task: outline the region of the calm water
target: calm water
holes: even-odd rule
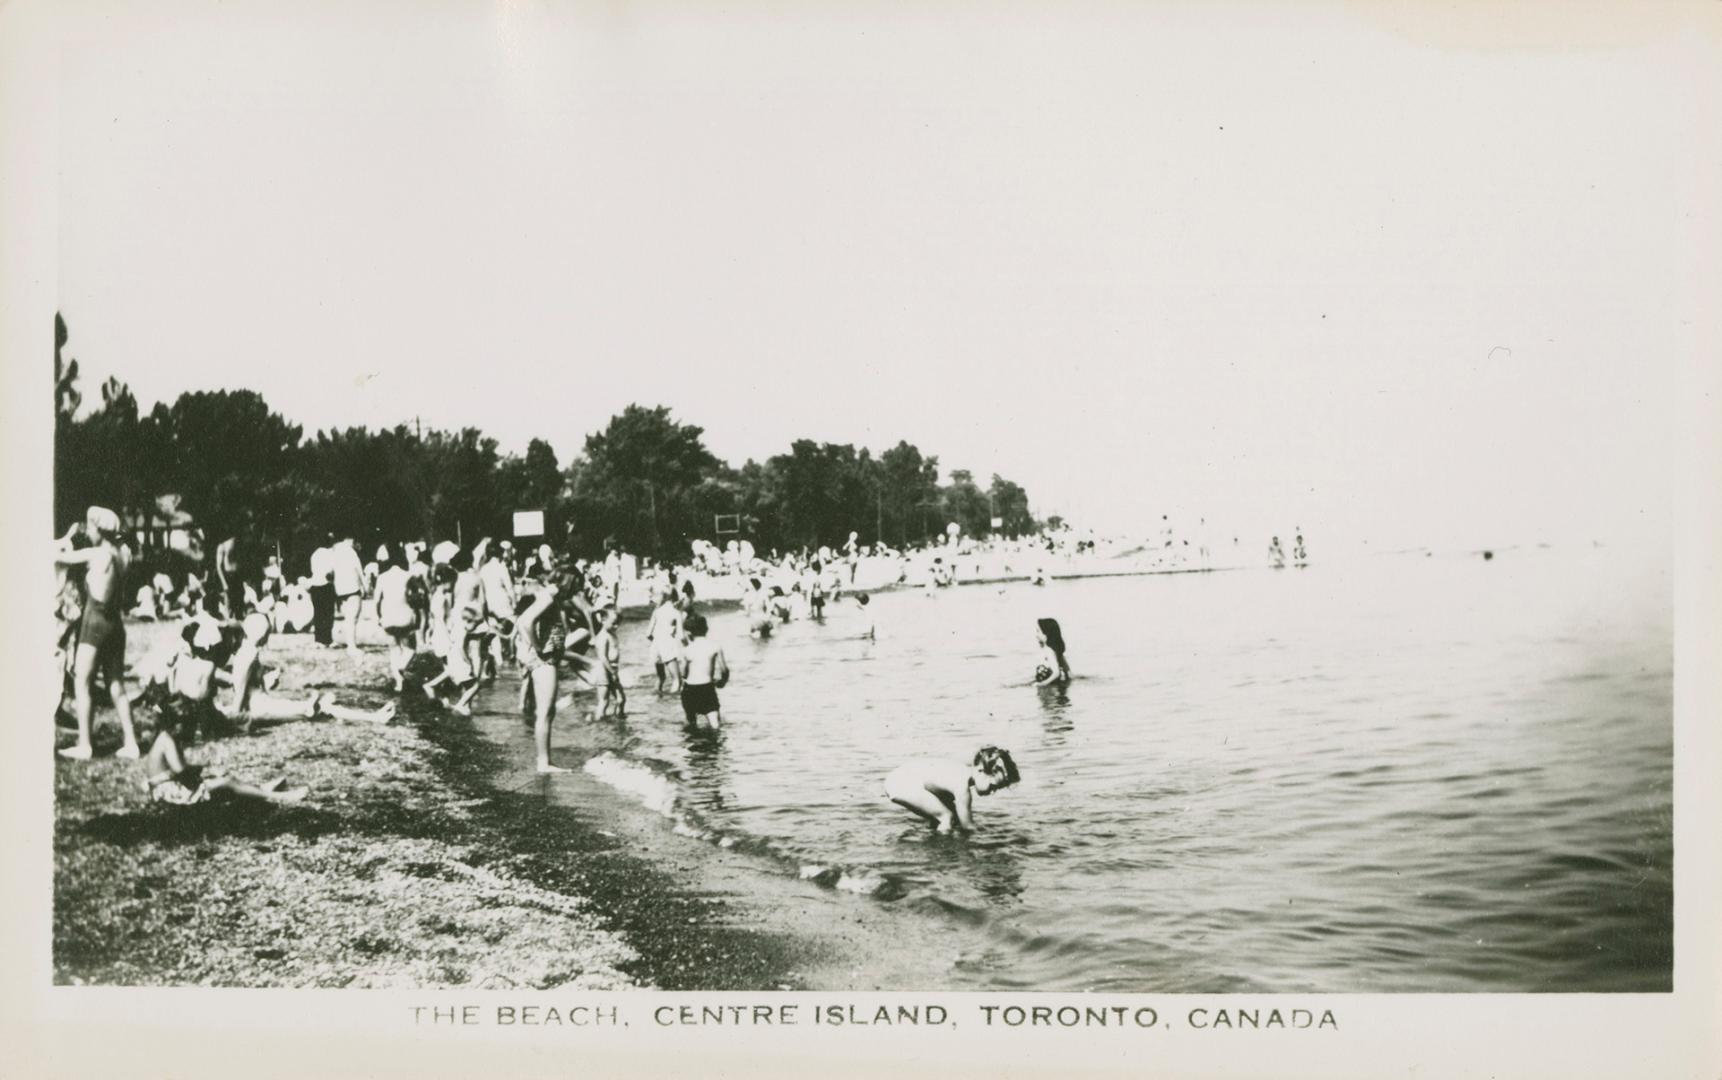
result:
[[[928,919],[962,919],[985,941],[951,976],[959,988],[1169,991],[1407,991],[1656,990],[1672,985],[1671,620],[1667,574],[1629,564],[1615,552],[1520,549],[1483,559],[1398,556],[1296,570],[1128,578],[875,596],[882,640],[866,642],[848,603],[823,625],[796,622],[765,643],[750,642],[735,614],[712,619],[734,669],[720,740],[689,739],[674,703],[636,688],[630,719],[601,740],[590,774],[688,824]],[[883,797],[881,779],[898,762],[924,753],[962,758],[987,741],[1012,749],[1023,783],[975,803],[980,832],[967,839],[936,837]],[[1061,618],[1077,680],[1065,691],[1033,689],[1034,619]],[[637,623],[622,638],[630,682],[647,662]]]

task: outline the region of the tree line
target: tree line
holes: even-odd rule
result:
[[[564,465],[546,440],[532,439],[523,454],[506,454],[476,427],[447,432],[404,423],[379,431],[357,426],[307,434],[250,390],[194,391],[143,413],[127,385],[110,377],[86,409],[76,360],[66,355],[67,326],[55,316],[55,519],[62,530],[92,504],[110,506],[129,520],[151,512],[159,496],[174,494],[208,541],[238,535],[279,546],[288,557],[302,557],[327,533],[350,534],[366,543],[510,536],[514,510],[544,510],[549,543],[576,555],[597,556],[609,545],[662,558],[685,559],[691,540],[749,539],[761,552],[842,544],[853,531],[863,544],[911,545],[929,539],[955,521],[966,534],[1018,536],[1037,529],[1024,488],[995,474],[984,489],[967,470],[953,470],[941,484],[938,458],[903,440],[875,456],[869,448],[797,439],[785,453],[731,467],[705,448],[702,427],[677,420],[666,407],[629,406],[584,441],[583,452]]]

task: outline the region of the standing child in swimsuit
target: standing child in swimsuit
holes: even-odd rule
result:
[[[593,643],[602,672],[603,691],[599,716],[608,715],[614,702],[616,717],[625,715],[626,695],[619,672],[620,656],[619,642],[614,630],[618,617],[616,609],[605,607],[596,612],[595,619],[598,631]]]
[[[727,684],[730,673],[722,650],[706,637],[708,627],[705,617],[696,613],[687,618],[686,627],[689,638],[684,658],[681,662],[682,688],[681,697],[687,724],[691,727],[709,726],[714,731],[721,727],[722,720],[717,690]]]

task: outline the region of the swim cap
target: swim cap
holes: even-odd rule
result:
[[[118,516],[113,510],[97,506],[91,506],[87,511],[86,522],[91,528],[101,534],[109,536],[117,535],[120,531],[120,521]]]

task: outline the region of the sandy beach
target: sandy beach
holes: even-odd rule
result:
[[[98,708],[94,762],[55,761],[54,974],[57,984],[259,987],[795,989],[930,985],[948,958],[937,951],[892,949],[908,919],[673,834],[662,819],[616,800],[546,799],[539,779],[517,769],[506,748],[410,694],[392,725],[295,720],[200,738],[189,757],[214,771],[249,780],[280,776],[311,789],[303,805],[269,806],[228,802],[181,808],[150,803],[138,764],[113,758],[119,731],[110,711]],[[280,636],[268,649],[285,694],[331,688],[345,704],[377,705],[386,699],[387,671],[374,625],[361,623],[362,657],[313,647],[307,636]],[[129,625],[128,664],[135,672],[173,629],[172,623]],[[153,736],[152,712],[138,710],[143,739]],[[589,793],[592,786],[572,774],[558,779]]]

